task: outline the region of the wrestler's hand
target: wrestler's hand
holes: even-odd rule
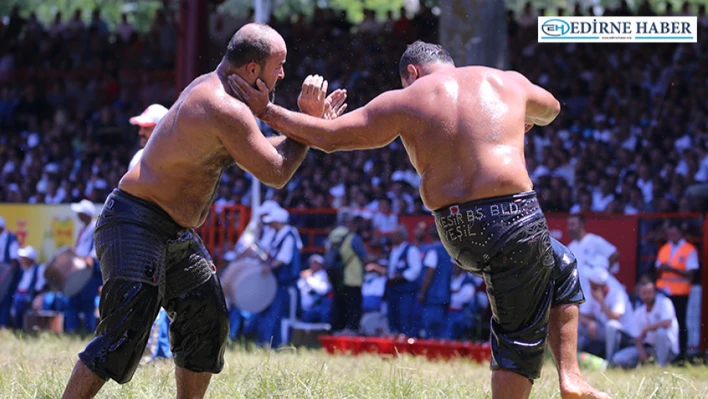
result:
[[[265,112],[270,102],[269,97],[269,93],[270,91],[264,82],[259,77],[256,81],[257,88],[252,87],[252,86],[237,74],[233,74],[228,77],[228,82],[231,88],[240,100],[246,104],[250,108],[254,115],[259,116]]]
[[[310,75],[304,80],[300,94],[297,101],[300,111],[314,117],[322,118],[324,116],[326,95],[328,86],[328,82],[322,77],[318,75]]]
[[[338,117],[346,110],[347,106],[345,102],[347,97],[346,90],[342,89],[338,89],[333,92],[329,95],[325,101],[324,119],[332,120]]]

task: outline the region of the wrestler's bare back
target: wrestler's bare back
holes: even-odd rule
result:
[[[187,228],[199,227],[205,221],[222,175],[225,169],[236,164],[270,186],[281,187],[286,183],[303,160],[306,153],[306,147],[282,137],[265,138],[259,130],[254,116],[244,104],[225,91],[224,84],[215,71],[195,79],[181,94],[169,111],[156,127],[143,153],[140,163],[126,173],[117,187],[125,192],[156,204],[180,225]]]
[[[420,196],[428,208],[434,210],[450,205],[479,199],[517,193],[532,190],[533,186],[526,169],[524,154],[524,143],[527,96],[517,82],[518,77],[508,72],[482,67],[448,68],[421,78],[409,87],[397,93],[405,111],[400,132],[400,136],[414,166],[421,176]]]
[[[119,188],[130,194],[155,203],[168,213],[179,224],[186,227],[194,227],[202,224],[205,219],[223,171],[235,162],[216,135],[202,123],[196,122],[191,116],[203,102],[215,97],[213,93],[221,89],[221,84],[213,72],[196,79],[183,91],[178,99],[155,129],[145,149],[140,163],[126,174],[119,183]],[[182,115],[186,110],[189,116]]]
[[[520,74],[482,67],[456,68],[452,65],[436,64],[428,67],[432,70],[404,89],[385,92],[364,106],[332,121],[324,121],[298,114],[268,103],[266,92],[254,90],[238,77],[229,76],[230,82],[237,87],[241,97],[267,123],[290,138],[326,152],[369,149],[384,147],[400,136],[414,166],[421,177],[421,197],[425,205],[431,210],[479,199],[530,191],[533,187],[525,166],[524,147],[526,124],[548,125],[560,111],[560,104],[550,93],[531,83]]]

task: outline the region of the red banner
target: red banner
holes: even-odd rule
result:
[[[618,280],[627,287],[628,292],[633,291],[636,278],[638,239],[637,234],[637,218],[633,216],[613,215],[586,216],[586,231],[599,235],[617,247],[620,253],[620,270],[617,276]],[[571,240],[567,233],[567,214],[546,214],[551,236],[555,238],[567,246]],[[408,228],[412,238],[413,232],[417,223],[424,221],[432,226],[434,219],[429,216],[402,216],[398,220]]]

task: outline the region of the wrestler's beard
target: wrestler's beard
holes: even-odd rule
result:
[[[273,90],[270,91],[270,102],[273,103],[275,102],[275,92],[276,90],[274,86]]]

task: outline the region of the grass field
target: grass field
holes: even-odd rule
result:
[[[448,362],[429,362],[421,358],[405,357],[386,359],[374,356],[331,356],[321,351],[286,349],[268,352],[260,350],[248,351],[239,346],[227,350],[225,370],[213,379],[207,398],[330,398],[334,399],[355,398],[486,398],[490,396],[490,373],[487,365],[480,365],[464,360]],[[0,397],[16,399],[33,398],[60,398],[78,353],[86,342],[79,339],[46,335],[38,337],[19,337],[3,330],[0,334]],[[617,398],[672,398],[676,399],[708,398],[708,367],[678,368],[663,370],[652,366],[629,372],[614,370],[604,372],[585,371],[589,381]],[[163,361],[140,367],[132,381],[122,386],[112,382],[106,384],[98,398],[174,398],[175,388],[172,361]],[[552,363],[547,363],[542,378],[534,385],[532,398],[558,398],[557,377]]]

